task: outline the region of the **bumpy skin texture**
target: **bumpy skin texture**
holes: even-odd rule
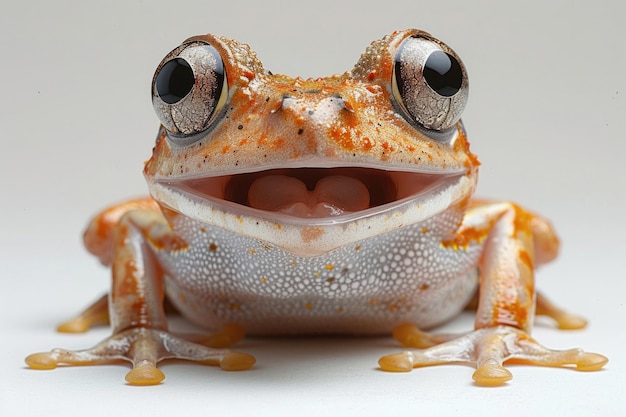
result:
[[[535,312],[553,317],[561,328],[581,328],[586,322],[559,309],[535,291],[534,269],[556,257],[559,243],[548,221],[511,202],[472,200],[478,166],[458,117],[467,95],[467,75],[455,52],[423,31],[399,31],[371,44],[350,73],[310,81],[267,72],[247,45],[210,35],[192,38],[168,55],[158,68],[153,87],[155,109],[163,122],[152,156],[144,170],[152,197],[118,204],[96,215],[85,233],[85,246],[113,271],[111,294],[59,328],[63,331],[84,331],[93,324],[110,321],[114,335],[92,348],[81,351],[56,350],[27,357],[29,366],[47,370],[59,364],[86,364],[121,359],[134,363],[126,381],[139,385],[158,384],[164,377],[155,363],[173,357],[219,365],[226,370],[246,369],[254,365],[254,357],[224,349],[247,333],[264,335],[303,333],[394,334],[404,345],[419,348],[380,359],[383,370],[407,371],[415,367],[458,361],[476,363],[475,382],[481,385],[500,385],[512,377],[502,362],[512,360],[551,366],[574,364],[581,370],[599,370],[608,359],[582,350],[554,351],[544,348],[529,336]],[[190,62],[196,80],[179,96],[162,101],[165,65],[181,56]],[[441,90],[421,71],[429,65],[422,60],[435,49],[459,64],[452,90]],[[417,328],[433,327],[457,315],[474,298],[476,310],[475,331],[459,336],[426,334]],[[167,330],[164,300],[196,324],[220,331],[209,337],[174,335]]]

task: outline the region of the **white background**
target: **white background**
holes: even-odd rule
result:
[[[473,1],[274,1],[103,1],[37,1],[4,3],[0,14],[0,135],[1,220],[0,281],[0,416],[200,415],[453,415],[557,416],[624,415],[626,290],[624,269],[625,235],[626,71],[624,9],[620,2],[542,1],[499,2]],[[293,75],[320,76],[349,70],[369,43],[394,29],[421,27],[450,44],[465,61],[470,75],[470,101],[464,117],[472,145],[482,162],[480,195],[515,200],[553,219],[563,241],[562,257],[539,273],[538,286],[560,304],[589,317],[591,326],[580,332],[559,332],[543,321],[535,327],[534,337],[554,348],[582,347],[611,357],[605,371],[582,374],[572,370],[511,366],[515,378],[504,387],[489,389],[471,385],[471,367],[457,365],[420,369],[404,375],[377,371],[377,357],[400,349],[391,338],[357,339],[247,339],[237,349],[253,353],[259,362],[252,371],[237,373],[179,362],[163,365],[168,380],[158,387],[126,387],[122,377],[129,368],[119,365],[36,371],[26,369],[22,360],[27,354],[56,347],[84,348],[102,339],[109,331],[102,328],[81,336],[56,335],[53,327],[108,289],[108,272],[83,250],[79,238],[89,216],[110,202],[145,193],[141,169],[154,141],[157,123],[149,99],[151,75],[162,57],[187,36],[209,32],[251,43],[268,69]],[[471,317],[465,317],[448,328],[470,329]]]

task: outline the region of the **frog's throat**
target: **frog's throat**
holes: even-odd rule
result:
[[[317,256],[337,248],[402,227],[422,222],[435,216],[471,196],[475,187],[475,175],[455,174],[427,174],[403,172],[388,172],[374,181],[367,181],[366,177],[373,173],[357,170],[352,174],[352,178],[361,178],[373,194],[371,207],[356,211],[345,211],[334,215],[301,217],[285,214],[279,210],[267,210],[251,207],[243,200],[244,191],[259,177],[285,172],[270,170],[274,172],[244,176],[226,176],[201,179],[168,181],[150,181],[151,195],[164,207],[204,224],[221,228],[232,233],[273,244],[299,256]],[[293,174],[304,181],[319,174],[310,171]],[[345,168],[328,174],[343,175],[347,173]],[[384,191],[376,191],[377,186]]]

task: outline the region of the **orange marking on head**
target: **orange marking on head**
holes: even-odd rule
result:
[[[382,143],[382,148],[387,152],[392,152],[396,149],[394,147],[387,142],[386,141]]]
[[[477,156],[472,153],[468,152],[467,155],[468,155],[468,159],[465,164],[466,168],[468,168],[472,166],[475,167],[477,167],[481,165],[480,161],[479,161]]]
[[[362,147],[365,151],[369,151],[371,150],[373,146],[371,140],[367,137],[365,137],[361,139]]]
[[[392,65],[391,60],[383,60],[384,61],[381,61],[382,74],[383,72],[382,77],[386,79],[390,79],[393,69]]]
[[[476,155],[472,154],[470,150],[470,144],[462,130],[458,129],[459,134],[457,139],[454,144],[454,150],[462,153],[468,155],[468,160],[466,160],[466,167],[473,166],[477,167],[481,165]]]
[[[284,138],[278,138],[272,142],[270,146],[270,149],[281,149],[285,147],[286,141]]]
[[[343,103],[347,111],[354,112],[356,107],[358,103],[354,103],[351,99],[347,98],[344,98]]]
[[[355,148],[350,131],[343,125],[333,124],[329,132],[330,137],[339,145],[344,149],[351,151],[355,149]]]

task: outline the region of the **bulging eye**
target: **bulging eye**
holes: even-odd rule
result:
[[[193,41],[182,45],[170,52],[157,67],[152,84],[152,100],[155,111],[161,122],[170,134],[173,141],[182,144],[186,144],[186,138],[207,130],[214,122],[227,100],[228,95],[226,74],[223,62],[219,53],[214,47],[207,43],[199,41]]]
[[[155,81],[156,91],[160,99],[167,104],[174,104],[182,100],[193,88],[195,84],[195,77],[192,69],[188,62],[182,58],[175,58],[163,64]]]
[[[392,90],[397,104],[412,121],[427,129],[439,131],[443,131],[452,127],[458,122],[467,101],[468,93],[468,82],[466,73],[461,61],[451,49],[441,42],[421,35],[417,35],[406,39],[395,54],[392,81]]]

